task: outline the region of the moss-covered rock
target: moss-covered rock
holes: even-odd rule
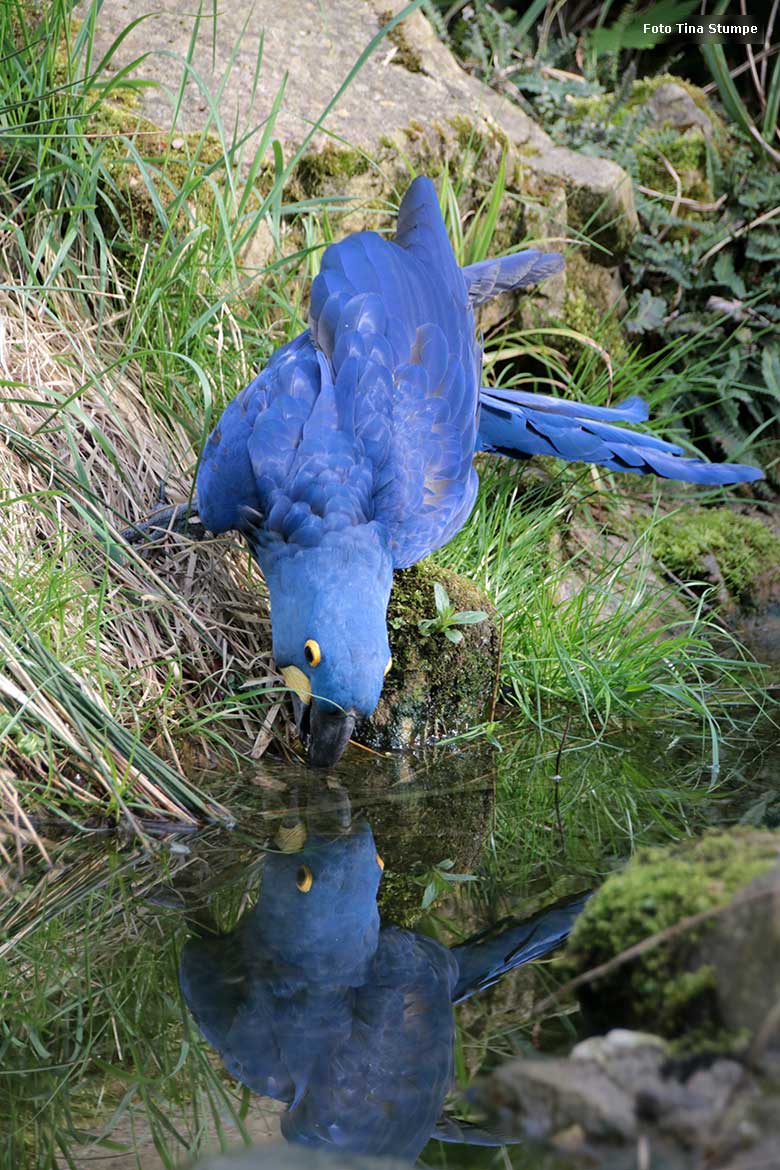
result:
[[[454,573],[427,560],[396,574],[388,611],[388,624],[393,661],[378,707],[371,719],[359,725],[358,740],[381,750],[423,745],[443,736],[464,731],[491,716],[500,661],[500,638],[493,606],[474,585]],[[457,627],[463,638],[455,645],[441,630],[422,635],[418,623],[436,617],[434,582],[442,583],[456,612],[482,610],[488,614],[487,621]]]
[[[573,99],[571,105],[572,120],[581,122],[583,135],[587,137],[591,125],[594,133],[601,133],[605,123],[630,135],[634,146],[635,163],[634,178],[648,192],[654,192],[667,201],[679,219],[699,220],[706,215],[715,198],[711,177],[710,150],[725,157],[731,149],[731,141],[725,126],[711,108],[703,91],[686,81],[668,74],[636,80],[626,95],[609,93]],[[672,238],[686,231],[676,226],[670,233]]]
[[[722,604],[753,608],[765,602],[769,591],[780,588],[780,538],[760,519],[724,507],[710,509],[700,508],[673,513],[661,523],[652,526],[652,554],[682,580],[712,582],[725,587],[725,595],[720,598]]]
[[[573,929],[566,952],[569,969],[582,973],[609,961],[648,937],[677,926],[690,917],[723,908],[723,912],[674,932],[673,936],[580,988],[580,1002],[589,1025],[595,1032],[618,1026],[653,1031],[674,1041],[679,1050],[728,1050],[748,1038],[732,1013],[722,1010],[720,979],[721,921],[737,908],[728,906],[734,897],[763,875],[780,872],[780,833],[748,829],[709,832],[702,837],[670,848],[641,850],[621,872],[610,877],[589,903]],[[759,963],[770,1002],[776,1001],[777,964],[780,960],[780,938],[767,938],[756,954],[745,953],[740,957],[746,973],[749,963]]]

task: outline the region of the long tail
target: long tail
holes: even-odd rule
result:
[[[481,412],[478,437],[480,449],[518,458],[536,455],[550,455],[570,461],[593,463],[617,471],[652,475],[693,483],[715,485],[754,481],[764,477],[759,468],[741,464],[713,464],[685,456],[682,448],[651,435],[613,424],[643,422],[647,417],[647,407],[641,398],[632,397],[616,408],[595,407],[544,395],[499,388],[485,388],[480,393]]]
[[[541,957],[565,941],[576,918],[591,894],[585,893],[558,903],[525,920],[508,919],[474,936],[451,950],[459,965],[459,978],[453,993],[453,1003],[457,1003],[493,985],[505,974],[517,967]]]

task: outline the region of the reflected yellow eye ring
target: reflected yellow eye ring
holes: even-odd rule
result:
[[[377,864],[379,865],[380,870],[384,871],[384,863],[382,858],[377,852],[376,857]]]
[[[296,879],[296,884],[299,891],[303,893],[307,893],[311,890],[313,883],[313,874],[309,867],[305,865],[301,865],[297,870]]]
[[[387,677],[391,669],[393,664],[393,660],[391,655],[384,669],[384,677]]]
[[[315,639],[310,639],[305,642],[304,649],[304,655],[307,662],[311,667],[315,667],[319,665],[322,657],[320,646]]]

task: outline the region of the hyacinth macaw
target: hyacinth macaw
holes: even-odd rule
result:
[[[228,406],[206,443],[198,471],[193,509],[207,530],[244,534],[269,588],[274,658],[291,689],[299,733],[315,767],[337,762],[357,720],[374,712],[392,658],[385,619],[394,569],[410,566],[450,540],[467,521],[477,494],[474,453],[487,450],[515,457],[547,454],[617,470],[713,485],[758,479],[762,473],[751,466],[708,463],[683,456],[681,447],[617,424],[642,422],[648,414],[637,396],[608,409],[512,389],[481,389],[482,349],[475,330],[474,307],[503,291],[532,284],[563,269],[562,256],[533,250],[460,268],[454,257],[431,181],[417,177],[401,202],[394,241],[372,232],[359,232],[327,248],[312,286],[309,329],[276,352],[259,375]]]
[[[587,896],[573,898],[524,921],[508,920],[450,949],[432,938],[393,926],[381,927],[376,899],[383,867],[369,825],[363,821],[337,837],[312,833],[299,853],[269,853],[264,864],[260,898],[229,935],[191,937],[183,948],[179,976],[184,997],[204,1037],[217,1050],[229,1073],[256,1093],[285,1102],[281,1131],[288,1141],[414,1160],[430,1138],[484,1145],[501,1145],[509,1139],[442,1115],[445,1096],[452,1084],[455,1033],[453,1006],[498,981],[505,973],[546,953],[564,941]]]

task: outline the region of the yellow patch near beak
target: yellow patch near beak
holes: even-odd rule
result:
[[[308,705],[311,699],[311,687],[310,680],[301,670],[294,666],[289,666],[281,669],[281,673],[288,687],[295,692],[302,703]]]
[[[286,853],[295,853],[303,849],[308,835],[306,826],[303,821],[298,821],[294,824],[289,826],[282,824],[277,831],[275,837],[276,844],[280,851]]]

